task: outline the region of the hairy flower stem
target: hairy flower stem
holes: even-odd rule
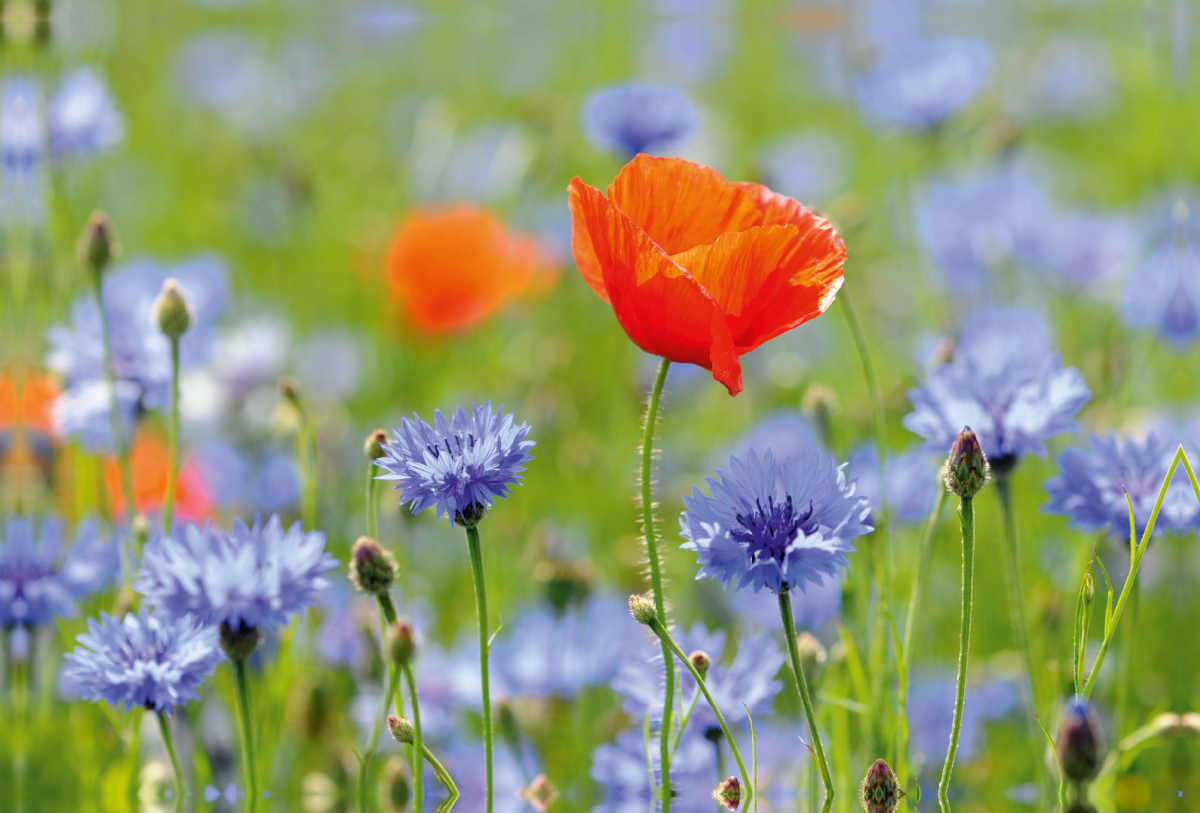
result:
[[[366,491],[366,504],[367,536],[377,541],[377,481],[375,477],[376,464],[371,460],[368,464]]]
[[[373,763],[380,733],[389,713],[392,697],[396,695],[400,671],[399,669],[393,669],[387,654],[386,637],[385,639],[383,659],[388,665],[389,683],[381,699],[381,705],[373,727],[371,739],[360,763],[360,769],[358,787],[358,801],[360,813],[364,813],[368,810],[367,797],[367,788],[371,764]]]
[[[1022,656],[1028,682],[1028,698],[1031,710],[1035,715],[1038,710],[1038,694],[1024,610],[1023,593],[1020,575],[1020,561],[1017,532],[1011,490],[1009,472],[995,475],[995,481],[1000,499],[1005,541],[1004,549],[1006,583],[1009,596],[1011,622],[1015,639]]]
[[[737,763],[741,775],[744,795],[743,811],[747,809],[753,795],[753,787],[736,744],[721,712],[711,695],[703,678],[686,654],[682,651],[666,629],[658,619],[652,619],[649,624],[650,629],[657,635],[668,650],[668,658],[672,652],[685,666],[689,670],[717,719],[725,738],[728,743]]]
[[[169,758],[172,767],[175,783],[176,802],[175,807],[176,811],[182,810],[183,804],[186,794],[184,778],[177,756],[169,726],[169,721],[165,711],[159,709],[156,714],[163,744]]]
[[[785,585],[778,594],[780,611],[794,675],[808,724],[810,736],[825,789],[825,808],[828,808],[835,794],[831,774],[818,729],[814,709],[803,670],[799,653],[789,588]]]
[[[949,813],[950,809],[947,795],[960,735],[967,676],[973,603],[973,580],[975,545],[975,531],[973,497],[962,497],[960,507],[963,555],[960,641],[955,705],[949,744],[938,788],[939,807],[943,813]]]
[[[180,385],[180,360],[179,339],[171,339],[171,365],[172,369],[171,386],[171,403],[169,421],[168,460],[167,484],[163,504],[163,533],[170,536],[172,526],[174,502],[179,463]]]
[[[246,787],[246,800],[245,813],[254,813],[260,793],[259,789],[255,759],[253,737],[250,715],[249,693],[247,685],[245,663],[244,659],[231,659],[235,678],[235,694],[244,776]]]
[[[483,561],[478,531],[475,526],[467,526],[466,531],[475,587],[480,650],[480,667],[482,703],[486,764],[486,812],[492,813],[493,805],[493,725],[490,701],[489,676],[488,666],[489,656],[489,637],[488,633],[486,592]]]
[[[653,599],[658,617],[665,628],[669,626],[665,609],[660,562],[658,553],[653,511],[652,477],[653,443],[657,415],[666,378],[671,363],[669,359],[662,358],[654,385],[648,400],[641,453],[641,494],[643,521],[650,570]],[[665,698],[660,740],[661,802],[662,813],[669,813],[671,801],[671,790],[669,769],[671,756],[670,740],[671,722],[675,689],[675,669],[667,641],[663,639],[662,646],[665,669]]]
[[[413,811],[423,811],[423,791],[421,761],[424,750],[420,718],[417,688],[411,665],[406,665],[396,667],[403,672],[408,687],[413,711],[413,733],[414,737],[412,766],[414,787],[414,794]]]

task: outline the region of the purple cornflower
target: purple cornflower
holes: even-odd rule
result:
[[[720,480],[706,479],[713,496],[707,497],[697,488],[683,497],[687,510],[681,516],[681,535],[688,540],[682,547],[697,552],[701,568],[696,578],[709,577],[720,581],[726,589],[737,579],[737,589],[750,585],[757,591],[765,587],[776,593],[798,587],[803,591],[807,581],[819,585],[825,576],[836,577],[836,565],[848,565],[844,554],[855,550],[849,541],[873,530],[865,521],[870,510],[866,500],[856,495],[856,483],[846,481],[844,466],[838,466],[830,456],[810,448],[783,463],[782,475],[770,451],[761,459],[753,451],[745,458],[730,457],[730,472],[717,470]]]
[[[36,626],[48,623],[56,616],[70,617],[75,614],[75,601],[99,589],[120,570],[117,544],[100,545],[96,523],[86,523],[80,526],[75,543],[59,563],[60,525],[55,518],[47,518],[42,521],[40,539],[36,542],[33,522],[25,518],[11,517],[6,522],[6,542],[0,549],[0,626]]]
[[[585,685],[607,682],[613,675],[625,654],[642,646],[643,634],[639,624],[628,614],[626,600],[607,597],[590,597],[585,604],[560,615],[541,607],[526,613],[518,622],[510,638],[498,644],[495,659],[511,694],[542,696],[553,694],[569,698]]]
[[[124,139],[124,121],[103,77],[93,68],[83,68],[75,71],[65,78],[59,90],[47,106],[46,119],[51,156],[86,155],[104,151]]]
[[[1157,327],[1160,333],[1181,348],[1200,333],[1200,247],[1189,225],[1189,208],[1181,198],[1176,202],[1173,212],[1174,234],[1132,273],[1125,294],[1125,311],[1128,322],[1135,327]]]
[[[1044,454],[1044,442],[1049,436],[1077,429],[1074,415],[1092,395],[1080,373],[1074,368],[1063,368],[1060,356],[1051,352],[1048,330],[1039,314],[1029,311],[984,308],[971,315],[963,326],[961,339],[953,360],[929,372],[926,387],[908,392],[915,409],[902,420],[905,427],[926,439],[926,448],[932,453],[945,454],[964,425],[974,429],[986,455],[996,465],[997,460],[1014,459],[1025,453]]]
[[[646,85],[629,85],[596,92],[588,98],[584,111],[584,121],[592,139],[604,146],[620,150],[630,157],[640,153],[654,154],[673,153],[693,135],[697,125],[697,116],[694,104],[681,92],[668,86]]]
[[[88,619],[89,633],[78,636],[80,647],[65,656],[68,664],[63,677],[73,682],[83,697],[128,709],[138,706],[157,711],[170,711],[172,707],[196,698],[195,690],[224,656],[219,648],[216,627],[201,625],[189,615],[169,622],[143,608],[137,614],[127,613],[122,621],[103,612],[99,619]]]
[[[325,534],[315,531],[305,532],[298,521],[285,531],[277,514],[264,525],[257,516],[251,527],[236,518],[229,534],[206,525],[178,524],[171,535],[153,540],[144,550],[144,564],[135,587],[158,612],[169,619],[192,613],[202,622],[211,625],[227,624],[230,628],[286,625],[291,615],[316,602],[317,593],[328,583],[321,575],[338,564],[325,550]]]
[[[127,432],[138,409],[155,410],[168,406],[171,373],[170,341],[163,335],[154,318],[154,303],[166,278],[175,277],[186,296],[194,317],[192,328],[180,339],[180,361],[183,368],[195,367],[208,359],[216,343],[213,323],[223,307],[226,271],[221,260],[203,255],[168,269],[148,260],[133,261],[118,272],[105,275],[101,289],[111,338],[118,401]],[[93,294],[79,296],[72,309],[72,326],[53,325],[48,332],[47,366],[64,377],[64,389],[54,406],[54,419],[60,431],[79,440],[90,450],[111,449],[110,390],[105,374],[103,329],[100,311]]]
[[[893,518],[910,523],[924,521],[932,509],[939,489],[942,485],[938,475],[939,469],[936,459],[922,447],[895,457],[889,457],[885,465],[885,479],[888,505]],[[874,444],[866,444],[850,456],[848,469],[858,482],[858,494],[867,499],[874,512],[880,505],[878,456]]]
[[[527,453],[536,443],[525,439],[530,429],[528,423],[514,424],[513,414],[504,415],[502,406],[493,413],[490,401],[481,407],[474,406],[470,414],[459,408],[450,421],[438,410],[432,427],[418,416],[402,419],[402,428],[394,428],[393,442],[383,445],[385,454],[375,463],[386,472],[375,479],[397,481],[396,489],[402,489],[401,503],[408,502],[414,515],[436,505],[435,521],[445,513],[452,523],[463,521],[463,514],[491,508],[494,498],[508,496],[510,486],[519,482],[525,463],[534,458]]]
[[[653,771],[655,786],[661,782],[661,752],[657,732],[652,732],[650,741],[646,742],[640,727],[619,734],[615,743],[597,746],[592,755],[591,777],[604,787],[604,801],[592,809],[592,813],[644,813],[651,801],[652,792],[650,771]],[[672,805],[686,811],[710,810],[713,804],[711,792],[719,778],[716,773],[713,745],[704,739],[702,731],[696,726],[684,730],[670,763],[671,784],[677,795]]]
[[[1114,434],[1107,438],[1092,436],[1090,452],[1079,449],[1067,449],[1060,457],[1061,474],[1044,485],[1052,497],[1046,511],[1070,517],[1072,526],[1084,530],[1094,530],[1108,526],[1117,537],[1127,538],[1130,526],[1126,494],[1132,504],[1139,540],[1148,522],[1163,481],[1178,445],[1174,439],[1161,432],[1151,432],[1142,442],[1130,437],[1123,442]],[[1186,473],[1179,466],[1164,500],[1156,530],[1165,527],[1182,530],[1195,526],[1200,516]]]

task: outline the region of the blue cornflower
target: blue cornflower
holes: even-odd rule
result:
[[[63,677],[73,682],[83,697],[127,708],[138,706],[157,711],[170,711],[172,707],[196,697],[195,690],[224,656],[219,648],[216,627],[200,625],[191,615],[168,621],[143,607],[137,614],[127,613],[123,621],[102,612],[99,621],[88,619],[89,633],[78,636],[80,647],[65,656],[68,664]]]
[[[639,624],[628,614],[627,601],[610,597],[590,597],[585,604],[560,615],[541,607],[527,613],[518,621],[510,638],[500,643],[494,658],[511,694],[542,696],[552,694],[571,698],[582,686],[609,681],[626,653],[640,648],[644,636]]]
[[[163,335],[154,318],[154,303],[166,278],[175,277],[187,298],[194,317],[193,327],[180,340],[180,367],[189,368],[207,361],[215,346],[216,336],[213,323],[223,307],[226,271],[221,260],[203,255],[168,269],[148,260],[135,261],[103,278],[102,294],[111,337],[118,402],[128,432],[139,409],[154,410],[168,406],[171,373],[170,341]],[[99,308],[92,294],[80,296],[72,308],[72,326],[55,325],[48,331],[46,365],[64,377],[64,389],[54,407],[54,419],[60,431],[83,442],[90,451],[111,449],[110,390],[105,374],[103,330]]]
[[[1178,444],[1164,432],[1151,432],[1142,442],[1130,437],[1123,442],[1114,434],[1107,438],[1092,436],[1090,453],[1081,449],[1067,449],[1060,457],[1061,474],[1044,485],[1052,497],[1046,511],[1071,517],[1071,526],[1085,530],[1093,530],[1108,526],[1117,537],[1127,538],[1130,526],[1126,494],[1132,504],[1137,534],[1140,540],[1152,512],[1163,481]],[[1176,472],[1163,504],[1156,528],[1167,527],[1178,530],[1192,528],[1200,517],[1200,507],[1196,503],[1186,475],[1181,467]]]
[[[321,590],[318,597],[322,613],[322,621],[317,631],[317,656],[328,664],[351,666],[358,664],[366,654],[363,624],[351,602],[350,591],[342,582],[329,579],[325,588]]]
[[[0,549],[0,626],[34,626],[49,623],[54,616],[72,617],[75,613],[75,601],[99,589],[120,570],[117,544],[100,544],[96,523],[85,523],[79,529],[75,543],[59,563],[60,527],[56,518],[42,520],[40,540],[35,541],[34,523],[24,518],[14,517],[7,520],[5,544]]]
[[[1014,460],[1024,453],[1044,454],[1044,440],[1053,435],[1077,429],[1074,415],[1092,395],[1081,373],[1074,368],[1063,368],[1060,356],[1051,352],[1048,330],[1040,315],[1032,311],[985,308],[972,314],[962,328],[962,337],[953,361],[930,371],[926,387],[908,392],[916,409],[902,420],[905,427],[926,439],[926,447],[931,453],[946,454],[964,425],[973,429],[991,462]]]
[[[36,86],[27,78],[12,78],[5,83],[0,107],[0,161],[5,179],[30,176],[37,169],[42,153],[42,144],[44,136],[44,124],[41,116],[39,94]]]
[[[915,127],[929,127],[935,125],[976,96],[990,76],[993,60],[991,50],[981,42],[965,39],[922,39],[885,44],[882,56],[869,72],[859,78],[855,88],[859,102],[868,117],[884,119]]]
[[[305,532],[298,521],[285,531],[277,514],[264,525],[258,516],[251,527],[236,518],[230,533],[190,523],[177,525],[170,537],[160,537],[145,546],[144,564],[135,587],[158,612],[171,619],[191,613],[203,623],[214,625],[227,624],[230,628],[286,625],[291,615],[316,602],[317,592],[327,585],[322,575],[338,564],[325,550],[325,534],[315,531]]]
[[[752,451],[746,458],[730,457],[730,472],[717,470],[720,480],[706,478],[713,496],[707,497],[694,486],[692,495],[683,497],[687,510],[681,516],[681,535],[688,540],[682,547],[696,552],[702,567],[696,576],[718,579],[727,588],[736,579],[739,589],[750,584],[757,591],[765,587],[776,593],[798,587],[803,591],[806,582],[820,584],[825,576],[836,577],[836,565],[848,565],[844,554],[855,550],[849,541],[873,530],[865,521],[870,510],[866,500],[857,495],[855,482],[847,482],[843,466],[838,466],[830,456],[810,448],[785,462],[781,474],[770,451],[762,459]]]
[[[51,156],[86,155],[101,152],[124,139],[124,120],[117,108],[103,77],[93,68],[81,68],[66,77],[57,93],[47,105],[46,118]]]
[[[615,744],[604,744],[597,747],[592,754],[591,777],[603,786],[605,793],[603,802],[592,809],[594,813],[645,813],[652,797],[650,770],[654,773],[655,786],[661,782],[661,754],[657,732],[653,732],[647,744],[640,728],[619,733]],[[682,735],[670,763],[671,784],[678,794],[673,804],[686,811],[710,810],[713,804],[711,792],[718,780],[712,744],[704,739],[701,728],[689,726]]]
[[[591,137],[602,145],[619,150],[631,157],[639,153],[656,154],[673,153],[693,135],[697,125],[696,108],[687,96],[672,87],[652,85],[629,85],[596,92],[588,98],[584,111],[584,121]]]
[[[492,506],[494,498],[508,496],[510,486],[520,481],[525,463],[533,458],[527,453],[536,443],[525,439],[530,429],[528,422],[514,425],[512,413],[505,415],[502,407],[493,413],[490,401],[481,407],[474,406],[470,414],[459,408],[450,421],[438,410],[432,427],[418,416],[402,419],[402,428],[394,428],[393,442],[383,445],[385,454],[375,463],[387,472],[376,479],[397,481],[396,489],[402,489],[401,502],[408,502],[414,515],[436,505],[435,521],[445,513],[452,523],[464,521],[464,513],[478,515]]]
[[[1160,333],[1181,348],[1200,333],[1200,245],[1189,222],[1190,218],[1189,207],[1180,198],[1173,207],[1174,233],[1147,259],[1135,269],[1129,280],[1125,294],[1125,311],[1128,322],[1135,327],[1157,327]]]
[[[943,487],[939,475],[939,465],[926,449],[919,448],[895,457],[889,457],[885,465],[885,479],[888,505],[893,518],[909,523],[924,521],[936,502],[938,489]],[[873,512],[880,506],[878,455],[874,444],[866,444],[850,456],[848,469],[858,482],[857,493],[867,499]]]
[[[1139,239],[1136,230],[1122,219],[1079,212],[1071,212],[1046,223],[1040,243],[1031,259],[1035,263],[1078,285],[1088,285],[1112,277],[1128,266],[1138,251]]]

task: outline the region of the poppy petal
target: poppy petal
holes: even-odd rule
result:
[[[572,216],[572,237],[571,246],[576,265],[581,275],[594,292],[605,302],[609,304],[609,297],[603,281],[603,272],[596,254],[583,212],[584,207],[580,200],[584,188],[595,189],[588,186],[577,176],[568,185],[568,207]]]

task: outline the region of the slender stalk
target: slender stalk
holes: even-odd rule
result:
[[[664,625],[668,625],[663,594],[661,567],[658,553],[653,511],[652,477],[653,443],[656,422],[662,394],[671,361],[663,357],[660,363],[655,382],[648,401],[641,452],[641,495],[643,520],[654,602],[658,617]],[[669,732],[671,731],[672,701],[675,691],[675,668],[667,642],[663,639],[662,646],[665,669],[665,697],[660,739],[661,801],[661,813],[669,813],[671,803],[670,766],[671,753]]]
[[[420,813],[423,809],[423,786],[422,781],[421,758],[423,751],[423,745],[417,688],[411,665],[405,665],[399,668],[403,671],[409,692],[413,711],[412,721],[414,732],[413,765],[414,801],[412,810],[416,813]]]
[[[395,608],[387,592],[376,595],[380,610],[381,646],[381,658],[385,665],[388,674],[390,690],[386,699],[389,706],[394,703],[398,714],[402,713],[400,704],[396,699],[396,687],[398,679],[394,675],[394,667],[389,655],[388,634],[389,626],[396,621]],[[386,718],[386,709],[383,717]]]
[[[459,797],[459,791],[450,774],[427,746],[421,745],[421,753],[434,769],[439,779],[449,794],[449,798],[438,809],[438,813],[448,813]]]
[[[374,476],[375,464],[372,460],[368,465],[366,489],[366,515],[368,531],[367,535],[372,539],[377,539],[377,481]]]
[[[815,713],[799,655],[790,592],[785,585],[778,594],[778,598],[785,637],[787,641],[791,663],[804,710],[826,794],[825,800],[827,808],[835,795],[832,778],[816,722]]]
[[[172,527],[173,511],[179,464],[180,386],[180,351],[178,339],[171,339],[171,363],[172,367],[171,386],[171,402],[169,422],[168,459],[168,476],[163,505],[163,530],[165,535],[170,535]]]
[[[973,580],[975,545],[973,497],[961,497],[960,511],[963,551],[960,641],[955,705],[950,740],[938,788],[939,805],[943,813],[949,813],[950,808],[947,795],[960,735],[967,676],[973,603]]]
[[[713,699],[703,678],[687,656],[682,651],[659,620],[653,618],[649,624],[650,629],[657,635],[663,643],[684,665],[689,670],[717,719],[725,738],[729,745],[739,768],[745,793],[743,810],[747,809],[753,796],[753,787],[734,739],[719,708]]]
[[[391,698],[396,694],[399,677],[399,669],[392,670],[389,661],[389,684],[381,699],[381,706],[374,723],[371,739],[361,761],[358,788],[358,798],[359,810],[364,813],[368,809],[367,800],[367,787],[370,770],[378,744],[378,739],[384,722],[387,718],[391,703]],[[388,660],[385,644],[384,661]]]
[[[475,586],[480,652],[480,667],[482,698],[482,711],[484,732],[486,763],[486,812],[492,813],[493,805],[493,729],[490,697],[488,664],[489,658],[489,638],[488,634],[486,592],[483,562],[479,536],[477,528],[473,526],[467,526],[466,533]]]
[[[1010,473],[996,475],[995,482],[1000,498],[1005,540],[1005,572],[1014,637],[1021,652],[1028,681],[1029,703],[1034,714],[1038,709],[1038,694],[1024,610],[1023,595],[1020,574],[1020,560],[1017,533],[1010,484]]]
[[[157,715],[159,728],[164,747],[171,763],[175,781],[176,803],[175,807],[177,811],[182,809],[184,799],[186,794],[184,776],[179,763],[170,730],[168,718],[164,710],[158,710]]]
[[[249,694],[246,680],[245,661],[241,659],[231,659],[235,678],[236,713],[238,718],[244,777],[246,784],[246,813],[254,813],[260,795],[255,760],[253,738],[250,716]]]

